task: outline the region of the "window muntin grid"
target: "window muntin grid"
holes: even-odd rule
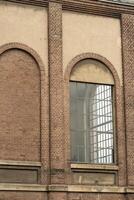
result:
[[[70,120],[71,128],[70,126],[71,132],[71,158],[72,162],[88,163],[105,164],[109,164],[114,162],[113,139],[113,96],[112,91],[113,89],[111,85],[105,85],[75,82],[70,82]]]

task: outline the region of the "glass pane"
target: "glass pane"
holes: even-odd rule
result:
[[[72,161],[78,162],[93,163],[114,163],[113,156],[113,117],[112,104],[113,106],[112,97],[112,86],[106,85],[92,84],[86,83],[70,82],[70,103],[71,137]]]

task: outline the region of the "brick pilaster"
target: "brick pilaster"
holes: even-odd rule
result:
[[[63,184],[64,182],[64,143],[63,118],[63,81],[62,60],[62,7],[61,3],[49,2],[49,14],[48,18],[49,24],[49,67],[50,89],[50,141],[51,169],[51,184]]]
[[[128,185],[134,185],[134,16],[132,15],[123,14],[122,17],[122,34],[123,50],[123,54],[124,70],[123,68],[124,74],[124,81],[125,99],[125,108],[126,128],[126,132],[127,156],[127,171]]]

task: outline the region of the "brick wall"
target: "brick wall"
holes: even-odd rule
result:
[[[125,110],[126,130],[126,141],[127,159],[127,171],[128,185],[134,185],[134,144],[133,146],[134,142],[134,16],[132,15],[122,15],[122,32],[123,52],[123,63],[124,81],[125,101]]]
[[[31,55],[22,50],[15,49],[6,51],[0,55],[0,115],[0,145],[1,149],[0,154],[0,160],[42,161],[41,174],[42,179],[41,184],[52,184],[51,190],[48,195],[44,192],[8,192],[0,191],[0,200],[7,200],[11,199],[16,200],[32,200],[36,199],[41,200],[116,200],[130,200],[134,199],[134,194],[129,194],[125,195],[120,192],[106,193],[101,193],[101,191],[97,193],[87,192],[88,193],[65,191],[52,191],[52,188],[56,190],[54,184],[60,185],[65,184],[70,184],[71,182],[73,172],[70,169],[70,153],[69,118],[69,88],[66,84],[64,89],[62,54],[62,48],[64,44],[62,42],[62,5],[59,3],[49,2],[48,14],[49,32],[49,76],[44,80],[41,75],[44,69],[39,70],[39,65]],[[133,44],[134,30],[134,16],[130,15],[122,15],[122,30],[123,52],[123,65],[124,85],[123,90],[120,86],[115,77],[116,85],[116,111],[118,112],[116,116],[118,148],[117,149],[117,157],[119,169],[117,171],[117,181],[116,186],[126,186],[126,175],[129,186],[134,186],[134,174],[133,170],[134,164],[133,132],[134,128],[133,122],[134,114],[133,108],[134,90],[133,76],[134,54]],[[123,107],[124,97],[125,95],[125,105],[126,135],[124,133],[124,112]],[[127,174],[126,171],[126,152],[127,154]],[[41,89],[45,83],[46,84],[46,88]],[[126,140],[126,147],[125,144],[125,138]]]
[[[47,195],[48,194],[37,192],[0,192],[0,200],[48,200]]]
[[[0,158],[2,160],[13,160],[36,161],[40,161],[40,75],[37,63],[35,61],[29,54],[20,50],[14,49],[5,52],[0,55],[0,92],[1,96],[0,101],[0,147],[1,145]]]

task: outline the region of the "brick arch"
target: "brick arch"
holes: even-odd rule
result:
[[[41,169],[41,181],[42,183],[46,183],[47,177],[46,179],[47,175],[43,172],[45,171],[44,168],[48,168],[49,163],[48,158],[49,160],[49,152],[48,148],[49,144],[48,121],[48,80],[47,76],[45,72],[45,67],[40,57],[37,52],[28,46],[24,44],[20,43],[8,43],[1,46],[0,47],[0,57],[10,54],[12,53],[10,52],[17,52],[17,50],[21,56],[21,52],[24,55],[26,55],[26,59],[29,58],[29,60],[27,66],[31,65],[31,71],[33,64],[32,66],[32,62],[37,68],[38,73],[39,77],[38,83],[39,85],[38,89],[34,92],[41,93],[38,95],[40,95],[39,99],[40,105],[38,106],[40,118],[39,123],[40,128],[39,137],[40,144],[38,146],[39,150],[38,157],[36,155],[36,158],[32,160],[35,161],[40,162]],[[27,156],[26,160],[25,158],[21,158],[20,160],[32,161],[31,160],[31,158]],[[16,158],[10,158],[10,160],[13,159],[17,159],[19,160],[19,156],[17,154]],[[25,63],[25,57],[22,57],[22,58]],[[33,142],[35,146],[35,141],[33,141]],[[19,78],[20,76],[20,71],[19,73]],[[31,96],[31,100],[33,99]],[[19,71],[19,69],[16,70]],[[21,58],[20,61],[21,63]],[[17,67],[17,62],[16,65]],[[19,65],[21,64],[20,62]],[[30,85],[30,80],[29,83]],[[26,142],[28,141],[27,139]],[[8,160],[8,155],[7,158]]]
[[[72,70],[78,62],[84,60],[89,59],[93,59],[98,61],[104,64],[109,70],[113,76],[116,86],[119,86],[120,84],[120,80],[116,70],[115,69],[111,62],[104,57],[98,54],[92,53],[84,53],[80,54],[75,57],[71,60],[67,66],[67,68],[65,72],[65,80],[69,80],[71,72],[72,72]]]
[[[116,160],[117,160],[116,164],[118,164],[120,170],[118,172],[118,184],[120,185],[124,184],[125,180],[124,174],[125,174],[126,167],[125,154],[125,144],[124,140],[125,136],[124,118],[123,99],[123,90],[121,86],[121,82],[116,70],[109,60],[102,56],[94,53],[85,53],[78,55],[71,60],[67,66],[64,76],[64,115],[65,135],[65,149],[66,154],[65,156],[67,161],[66,166],[70,171],[70,158],[71,152],[69,148],[68,150],[68,146],[70,146],[70,135],[69,128],[70,130],[70,125],[69,100],[70,102],[69,93],[69,83],[70,75],[73,69],[78,62],[87,59],[93,59],[98,61],[104,64],[109,70],[113,76],[115,83],[115,93],[114,97],[115,107],[115,114],[116,142]],[[67,180],[71,185],[71,175],[67,175]],[[120,141],[122,141],[122,145],[120,145]],[[121,163],[122,159],[124,161]]]
[[[36,51],[30,47],[25,44],[14,42],[16,43],[8,43],[1,46],[0,47],[0,55],[6,51],[12,49],[19,49],[24,51],[30,54],[34,59],[37,63],[40,69],[40,71],[44,71],[44,65],[40,57]]]

